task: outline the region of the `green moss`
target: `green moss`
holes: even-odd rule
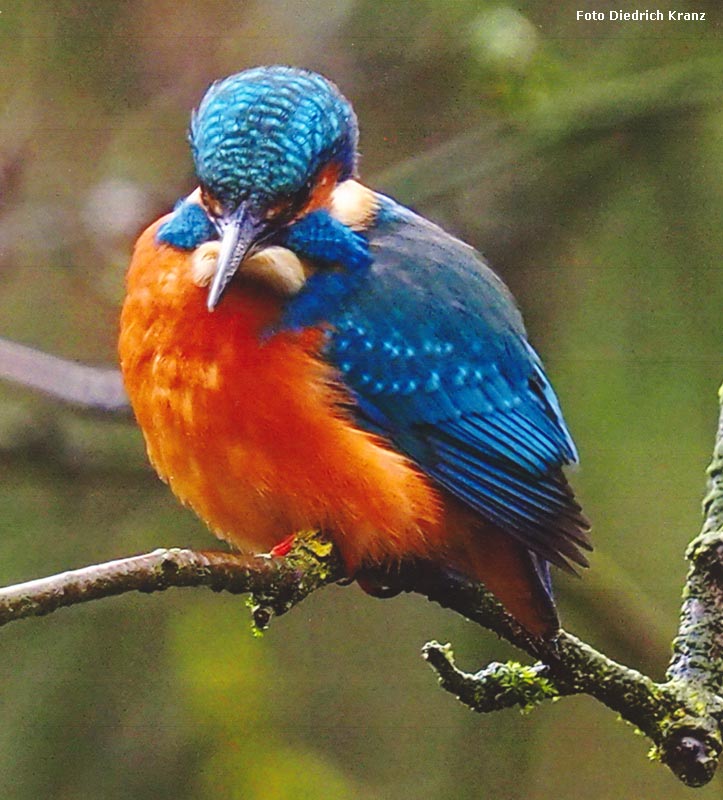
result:
[[[344,576],[344,572],[333,544],[314,531],[302,531],[297,534],[290,550],[286,556],[274,560],[277,570],[262,591],[252,592],[246,602],[252,613],[252,630],[255,636],[259,636],[268,628],[272,618],[284,614],[313,591]]]
[[[559,692],[551,681],[540,673],[540,665],[530,666],[511,661],[503,664],[499,663],[490,665],[482,674],[478,673],[478,678],[482,678],[483,683],[480,687],[480,693],[483,697],[489,695],[489,686],[484,685],[489,681],[496,685],[496,694],[500,699],[507,698],[514,701],[522,713],[528,713],[545,700],[559,698]]]

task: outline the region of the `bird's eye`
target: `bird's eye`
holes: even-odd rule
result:
[[[277,224],[282,224],[286,222],[290,222],[298,217],[306,207],[313,192],[315,184],[315,178],[310,178],[298,191],[290,195],[285,195],[279,199],[266,211],[266,219]]]
[[[278,225],[294,220],[300,213],[307,203],[311,192],[311,184],[307,183],[298,191],[291,195],[286,195],[280,198],[267,209],[265,216],[268,221]]]
[[[280,223],[293,216],[292,205],[292,201],[286,197],[276,202],[267,209],[265,213],[265,217],[267,221],[275,223]]]
[[[218,218],[222,216],[223,212],[223,208],[220,202],[210,193],[206,187],[201,186],[200,200],[203,206],[213,217]]]

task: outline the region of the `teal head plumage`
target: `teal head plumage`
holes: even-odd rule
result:
[[[248,70],[215,83],[208,90],[193,117],[190,132],[190,141],[197,174],[202,185],[227,213],[242,203],[248,204],[258,214],[263,214],[282,199],[288,200],[290,208],[303,204],[320,170],[331,162],[338,166],[341,181],[355,174],[358,133],[356,117],[351,106],[334,84],[318,74],[290,67],[268,66]]]
[[[284,66],[267,66],[244,71],[217,82],[210,87],[193,116],[190,131],[190,143],[205,206],[221,238],[218,267],[208,294],[208,308],[213,309],[244,258],[312,205],[315,191],[347,179],[355,175],[358,132],[356,117],[350,104],[331,82],[316,73]]]

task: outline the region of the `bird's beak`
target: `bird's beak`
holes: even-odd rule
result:
[[[228,284],[253,246],[264,232],[265,224],[242,203],[235,211],[220,220],[219,225],[221,232],[221,241],[216,270],[207,295],[207,307],[209,311],[213,311],[219,302]]]

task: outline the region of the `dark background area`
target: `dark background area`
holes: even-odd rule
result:
[[[676,625],[686,542],[697,532],[722,374],[723,113],[720,8],[718,2],[662,2],[656,7],[708,13],[706,22],[577,22],[576,10],[636,9],[630,3],[377,0],[219,2],[45,1],[0,5],[0,335],[87,363],[113,364],[124,271],[137,233],[195,186],[185,135],[190,112],[211,80],[259,63],[287,63],[319,70],[339,84],[360,115],[363,180],[436,220],[480,249],[513,289],[556,388],[580,450],[583,467],[571,478],[594,525],[593,567],[579,581],[556,575],[563,625],[617,658],[661,678]],[[690,797],[664,768],[646,761],[647,742],[589,698],[566,699],[524,716],[510,711],[479,717],[439,690],[418,649],[427,639],[452,640],[461,665],[471,670],[516,654],[487,634],[414,596],[378,602],[353,587],[321,591],[275,624],[262,639],[253,638],[243,601],[197,589],[119,598],[12,625],[0,632],[0,796],[9,800],[103,798],[288,800],[399,798],[609,799]],[[146,464],[140,435],[129,422],[85,416],[17,388],[0,385],[0,583],[6,584],[166,545],[213,547],[216,541],[191,514],[181,509]],[[720,796],[719,779],[697,797]]]

